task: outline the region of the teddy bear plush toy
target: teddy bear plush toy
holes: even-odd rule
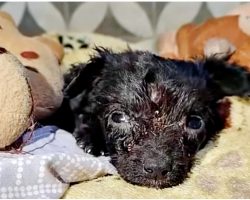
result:
[[[250,57],[248,56],[250,52],[250,20],[249,16],[250,4],[240,7],[229,13],[229,15],[217,18],[209,19],[203,23],[199,25],[192,24],[192,23],[183,25],[176,31],[170,32],[165,34],[160,38],[158,48],[161,56],[170,58],[187,59],[200,58],[206,56],[210,56],[214,55],[218,57],[223,57],[228,56],[228,61],[241,65],[250,69]]]
[[[63,79],[60,67],[60,62],[63,56],[63,49],[59,43],[41,36],[35,37],[26,37],[19,32],[13,20],[10,15],[4,12],[0,12],[0,75],[1,79],[0,86],[1,93],[0,98],[0,113],[1,117],[0,126],[0,150],[11,144],[31,125],[31,121],[43,119],[51,114],[61,105],[63,97],[62,91],[63,85]]]

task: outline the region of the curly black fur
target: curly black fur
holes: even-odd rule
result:
[[[148,52],[138,51],[129,51],[122,53],[113,53],[107,50],[98,48],[98,55],[92,58],[86,65],[82,65],[74,69],[66,78],[68,84],[65,89],[65,99],[69,100],[75,119],[74,135],[78,144],[86,151],[98,156],[102,151],[111,156],[112,162],[116,167],[120,175],[126,180],[131,183],[145,186],[161,188],[173,186],[179,184],[186,178],[194,160],[195,153],[224,126],[224,122],[219,111],[219,100],[226,96],[236,95],[243,96],[249,95],[249,74],[242,68],[228,64],[220,60],[210,59],[192,62],[164,59]]]

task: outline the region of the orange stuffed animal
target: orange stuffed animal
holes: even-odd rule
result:
[[[250,69],[250,15],[245,14],[243,15],[239,15],[225,16],[223,17],[210,19],[199,25],[191,24],[187,24],[182,26],[179,30],[169,33],[165,34],[160,38],[159,47],[159,52],[161,56],[168,58],[186,59],[200,58],[206,56],[216,55],[218,57],[229,57],[229,62],[233,62],[246,67]]]

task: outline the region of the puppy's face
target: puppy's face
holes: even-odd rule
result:
[[[196,152],[214,135],[223,128],[223,120],[219,114],[217,101],[223,96],[223,88],[218,86],[213,79],[210,79],[215,76],[207,69],[209,65],[214,64],[214,62],[198,62],[196,63],[172,60],[166,60],[151,54],[143,52],[116,54],[105,52],[99,52],[101,56],[91,61],[91,67],[98,65],[102,67],[91,83],[92,90],[90,90],[88,97],[88,107],[84,110],[96,115],[100,123],[104,135],[107,148],[114,164],[122,177],[129,182],[140,185],[161,188],[173,186],[179,184],[186,178],[191,167]]]
[[[130,99],[130,96],[124,94],[124,98],[120,99],[121,94],[115,92],[116,102],[108,104],[104,107],[104,112],[100,119],[104,126],[107,146],[111,155],[113,164],[117,167],[118,171],[122,177],[128,181],[136,184],[162,188],[175,185],[181,183],[187,175],[189,171],[195,154],[200,147],[214,134],[221,128],[222,123],[217,112],[216,105],[208,91],[204,88],[199,88],[195,89],[189,85],[183,85],[179,83],[171,83],[169,81],[158,83],[157,86],[149,86],[149,88],[138,83],[136,86],[140,91],[134,91],[133,96],[139,99]],[[134,87],[131,85],[127,84],[122,87]]]
[[[216,105],[216,100],[207,87],[207,82],[203,71],[199,71],[201,66],[189,66],[185,63],[176,63],[173,61],[164,61],[156,57],[144,58],[140,55],[144,59],[149,59],[140,61],[136,60],[124,66],[113,67],[113,70],[108,70],[99,82],[97,88],[93,90],[97,95],[93,101],[103,100],[100,104],[102,111],[99,118],[103,125],[107,146],[111,155],[113,163],[122,177],[129,182],[142,185],[161,188],[175,185],[181,183],[188,173],[190,169],[195,153],[205,141],[213,135],[221,126],[221,121],[217,112]],[[182,68],[186,68],[194,73],[190,76],[184,73]]]

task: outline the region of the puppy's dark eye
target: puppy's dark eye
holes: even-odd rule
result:
[[[204,123],[203,119],[199,116],[195,115],[192,115],[188,117],[187,120],[186,124],[187,128],[194,129],[194,130],[198,130],[202,128],[203,128],[204,124]]]
[[[111,116],[112,121],[116,123],[121,123],[128,122],[128,120],[127,116],[123,113],[114,112]]]

